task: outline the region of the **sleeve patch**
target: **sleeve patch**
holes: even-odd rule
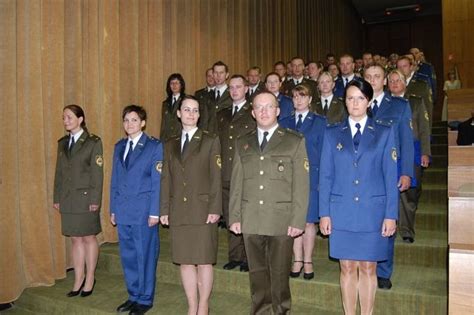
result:
[[[162,161],[157,161],[155,167],[156,171],[161,174],[162,173],[163,163]]]
[[[102,155],[96,155],[95,160],[95,161],[97,165],[97,166],[102,167],[103,165],[103,159]]]

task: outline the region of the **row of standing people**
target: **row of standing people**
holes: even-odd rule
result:
[[[153,303],[156,262],[159,250],[157,230],[160,179],[164,188],[161,193],[162,223],[174,226],[171,230],[173,261],[181,264],[181,272],[191,314],[207,312],[207,302],[212,286],[212,266],[215,262],[217,241],[215,223],[221,214],[219,206],[223,200],[224,215],[227,202],[224,191],[233,196],[233,176],[225,175],[235,162],[231,159],[239,153],[224,154],[219,145],[227,136],[223,127],[219,129],[221,141],[210,133],[196,129],[202,106],[191,98],[184,103],[180,102],[176,114],[180,119],[181,129],[187,131],[167,142],[164,159],[162,146],[159,141],[141,132],[146,123],[146,112],[139,106],[130,106],[124,109],[123,116],[124,128],[129,140],[123,139],[116,146],[114,155],[111,194],[111,222],[118,225],[121,253],[129,299],[117,309],[134,313],[146,312]],[[82,289],[81,295],[86,296],[92,293],[95,280],[93,276],[98,249],[89,249],[82,239],[90,237],[97,247],[94,235],[100,232],[97,211],[100,205],[100,197],[97,192],[101,190],[103,161],[100,140],[97,136],[86,134],[83,110],[76,106],[69,106],[64,109],[64,126],[71,135],[61,139],[58,148],[58,161],[55,185],[55,207],[61,211],[63,220],[63,234],[73,236],[73,255],[75,259],[75,285],[69,296],[77,295]],[[274,128],[279,113],[281,126],[285,124],[304,133],[304,121],[309,122],[314,119],[316,128],[306,134],[308,159],[303,158],[303,168],[311,171],[309,209],[304,209],[308,224],[287,231],[292,240],[304,231],[314,240],[314,224],[319,216],[311,208],[318,208],[318,174],[325,120],[319,116],[308,111],[304,117],[291,114],[284,116],[278,96],[271,92],[259,98],[266,102],[272,94],[276,101],[266,107],[256,102],[251,109],[245,101],[217,112],[217,125],[227,119],[233,119],[243,109],[254,116],[259,131],[269,127]],[[209,166],[199,178],[209,178],[213,188],[199,193],[191,188],[200,185],[191,183],[190,188],[179,189],[176,185],[186,184],[186,176],[200,168],[190,163],[189,173],[184,171],[184,163],[188,145],[193,144],[195,152],[200,152],[204,142],[208,144],[198,165],[202,167],[203,161],[207,161]],[[291,89],[296,112],[305,112],[311,102],[312,90],[303,84]],[[190,244],[200,232],[208,236],[203,243],[209,247],[204,259],[189,258],[188,250],[182,251],[182,244]],[[253,301],[252,309],[256,312],[263,307],[273,307],[275,312],[289,307],[289,287],[282,286],[281,295],[276,301]],[[231,95],[236,99],[248,90],[245,78],[235,75],[230,82]],[[261,275],[252,281],[252,269],[263,267],[254,264],[259,260],[255,258],[250,263],[252,290],[268,289],[259,282],[267,276]],[[96,224],[83,224],[96,229],[78,232],[70,230],[68,226],[76,226],[77,218],[87,218]],[[85,162],[91,167],[90,178],[73,174],[72,179],[67,170],[80,169],[79,165]],[[240,213],[244,209],[234,206],[242,201],[230,200],[231,208],[225,217],[228,224],[240,216],[231,213]],[[282,179],[288,166],[289,155],[278,163],[276,169]],[[245,247],[261,245],[261,239],[253,240],[246,237]],[[246,131],[255,131],[255,121],[251,118],[245,126]],[[233,140],[243,136],[230,133],[228,142],[231,152]],[[304,204],[304,182],[301,188],[303,195],[298,197],[299,207]],[[276,108],[275,122],[266,114]],[[77,207],[77,199],[70,199],[77,193],[83,206]],[[245,222],[241,228],[229,227],[235,232],[245,231]],[[81,239],[79,249],[74,246],[74,238]],[[322,231],[329,235],[327,222]],[[173,218],[172,209],[181,213]],[[174,196],[183,190],[184,197]],[[314,132],[318,140],[310,140]],[[196,253],[206,253],[200,247]],[[141,164],[133,170],[133,163]],[[84,263],[88,271],[84,277]],[[403,151],[397,143],[397,152]],[[206,283],[203,289],[197,283]],[[179,161],[173,169],[173,161]],[[286,134],[282,129],[277,134]],[[365,96],[371,102],[373,97]],[[68,203],[73,205],[68,211]],[[390,233],[391,229],[386,229],[385,233]],[[222,183],[220,172],[222,166]],[[269,295],[263,294],[265,300]],[[291,249],[289,258],[291,263]]]

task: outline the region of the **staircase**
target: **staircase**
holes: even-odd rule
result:
[[[447,143],[446,126],[441,123],[433,123],[432,165],[424,172],[423,191],[417,214],[415,244],[406,244],[397,238],[395,254],[395,267],[392,279],[393,287],[390,291],[378,290],[374,314],[425,314],[434,315],[447,313]],[[13,308],[4,314],[115,314],[115,308],[127,298],[126,290],[124,284],[117,244],[104,244],[101,248],[99,263],[96,275],[97,284],[93,295],[87,298],[67,298],[64,294],[72,288],[73,274],[69,272],[66,279],[57,281],[55,286],[26,289]],[[318,236],[314,256],[315,278],[310,281],[299,279],[291,279],[291,286],[293,301],[292,314],[343,314],[340,295],[338,263],[328,259],[328,241]],[[249,314],[250,298],[248,274],[237,271],[226,271],[221,268],[227,259],[227,240],[226,231],[220,229],[218,262],[215,268],[214,288],[210,305],[211,314]],[[160,228],[161,250],[158,266],[158,280],[154,308],[147,314],[186,314],[187,308],[185,295],[180,283],[179,268],[171,262],[168,230]]]

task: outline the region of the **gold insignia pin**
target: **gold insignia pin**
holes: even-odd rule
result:
[[[306,157],[304,160],[304,165],[303,165],[306,171],[309,172],[309,168],[310,168],[308,159]]]
[[[337,149],[337,150],[341,151],[343,147],[341,143],[338,143],[336,147]]]
[[[103,157],[101,155],[97,155],[95,159],[96,164],[100,167],[104,166],[103,165]]]
[[[397,160],[397,153],[396,148],[392,148],[392,150],[391,154],[392,160],[396,162]]]
[[[221,157],[220,155],[216,155],[216,162],[217,166],[221,169],[222,168],[222,164]]]
[[[156,165],[155,167],[157,172],[161,174],[162,172],[163,162],[161,161],[157,161]]]

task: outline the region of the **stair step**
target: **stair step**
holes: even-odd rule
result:
[[[424,267],[396,264],[392,280],[394,285],[391,291],[378,290],[375,309],[375,314],[400,314],[400,306],[404,309],[405,314],[444,314],[446,309],[446,268]],[[326,310],[323,314],[327,314],[327,311],[340,313],[342,309],[339,282],[339,264],[326,258],[322,259],[314,260],[315,266],[315,279],[308,281],[298,278],[290,281],[294,305],[312,305],[317,308]],[[222,266],[227,260],[220,254],[215,269],[214,292],[222,292],[249,297],[249,285],[248,274],[237,270],[229,271],[223,270]],[[103,246],[98,270],[102,273],[110,273],[118,276],[122,273],[118,253],[113,244]],[[169,252],[163,247],[160,256],[158,271],[158,283],[168,283],[177,284],[179,277],[179,268],[170,262]],[[310,314],[308,313],[298,313],[295,308],[294,314]],[[231,314],[246,314],[235,311]],[[105,272],[104,267],[108,268]]]
[[[443,184],[447,185],[447,170],[448,169],[444,168],[428,167],[430,168],[425,169],[423,173],[423,175],[422,182],[426,184]]]
[[[440,134],[431,134],[432,144],[446,144],[448,143],[448,139],[447,132],[446,133]]]
[[[432,160],[430,166],[430,167],[439,168],[447,168],[448,159],[447,155],[432,155]]]
[[[436,184],[428,183],[424,182],[422,186],[422,191],[421,196],[419,202],[422,203],[430,203],[434,204],[441,205],[445,208],[447,208],[447,184]]]
[[[448,151],[447,146],[447,144],[431,144],[431,154],[434,155],[447,155]]]
[[[126,300],[127,296],[123,278],[121,275],[113,275],[99,270],[96,274],[97,283],[94,292],[90,297],[84,298],[78,297],[68,298],[64,295],[71,288],[73,280],[73,274],[69,273],[66,279],[57,281],[55,286],[26,289],[10,314],[90,314],[94,315],[115,314],[116,307]],[[158,274],[172,273],[174,279],[170,282],[158,281],[156,289],[154,307],[146,314],[186,314],[187,310],[186,298],[183,289],[180,285],[178,267],[170,264],[158,267]],[[229,290],[229,292],[219,290],[215,287],[212,294],[210,304],[211,314],[248,314],[250,310],[250,296],[247,291],[246,294],[236,294]],[[340,312],[318,308],[314,305],[297,301],[293,303],[292,314],[340,314]],[[241,274],[239,278],[245,278],[244,285],[248,282],[247,274]],[[216,277],[220,276],[216,271]]]

